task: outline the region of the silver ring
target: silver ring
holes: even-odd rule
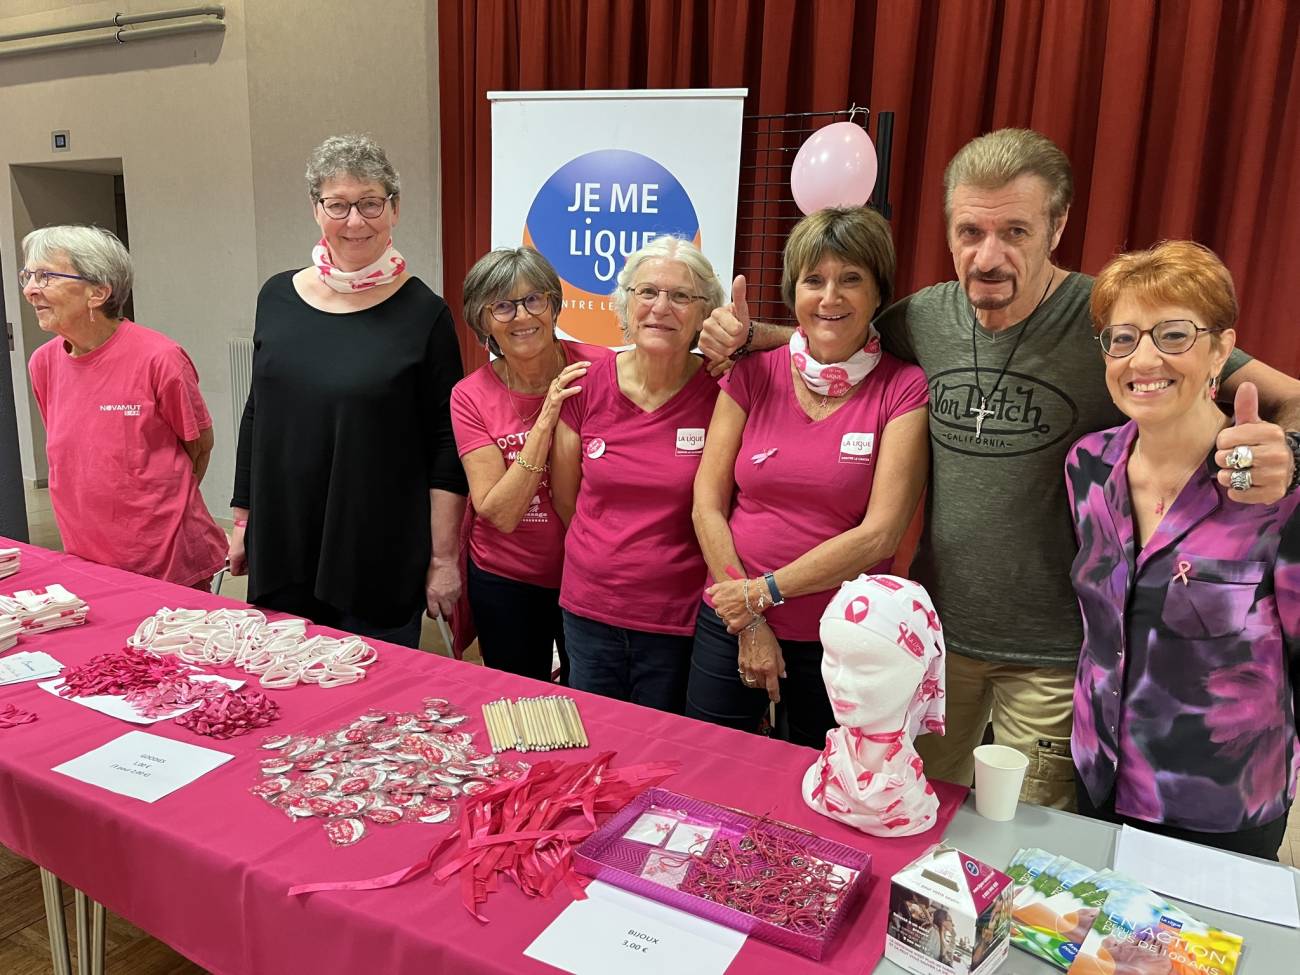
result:
[[[1230,484],[1232,489],[1239,491],[1247,491],[1251,489],[1253,485],[1253,480],[1250,470],[1246,469],[1238,469],[1232,471],[1230,475]]]
[[[757,682],[755,678],[749,675],[742,675],[741,680],[744,685],[748,687],[756,686]]]
[[[1239,445],[1231,450],[1227,455],[1226,462],[1228,467],[1238,471],[1242,471],[1251,468],[1253,464],[1253,451],[1248,445]]]

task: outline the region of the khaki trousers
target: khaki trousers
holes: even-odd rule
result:
[[[946,657],[946,736],[924,735],[915,742],[929,777],[964,785],[972,784],[974,771],[973,749],[980,744],[991,717],[995,743],[1018,749],[1030,760],[1021,792],[1021,801],[1073,811],[1075,807],[1074,771],[1070,749],[1075,668],[1035,667],[982,661],[952,653]]]

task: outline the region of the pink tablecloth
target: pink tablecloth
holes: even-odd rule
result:
[[[419,859],[448,826],[377,827],[355,847],[332,849],[315,821],[294,823],[247,791],[258,776],[260,732],[227,742],[201,738],[165,721],[149,732],[233,753],[235,760],[152,805],[56,775],[49,769],[134,728],[25,684],[0,687],[0,700],[38,713],[36,722],[0,732],[0,843],[37,862],[217,975],[256,973],[554,972],[521,953],[570,901],[563,889],[547,900],[527,898],[509,884],[487,901],[485,927],[462,909],[457,885],[436,886],[425,878],[389,890],[285,896],[292,884],[372,877]],[[820,963],[750,939],[732,964],[732,972],[860,972],[872,970],[883,948],[889,875],[941,836],[967,790],[938,782],[941,825],[917,838],[873,839],[809,811],[799,796],[799,781],[814,751],[584,694],[576,694],[594,749],[616,749],[615,766],[653,760],[680,759],[683,769],[664,784],[676,791],[779,818],[874,853],[874,875],[867,899]],[[381,643],[381,660],[364,682],[343,688],[302,687],[274,693],[283,713],[274,730],[303,732],[333,728],[374,705],[413,710],[426,695],[446,696],[473,717],[469,728],[485,739],[478,705],[492,698],[540,693],[537,682]],[[23,569],[0,586],[5,592],[59,582],[91,604],[88,624],[20,641],[19,649],[44,649],[68,666],[120,646],[139,621],[161,607],[212,608],[232,602],[23,545]],[[594,752],[572,750],[556,757],[578,759]]]

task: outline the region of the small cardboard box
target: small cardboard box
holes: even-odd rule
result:
[[[891,882],[885,957],[914,975],[992,975],[1008,954],[1013,885],[1009,876],[955,849],[940,844],[895,874]]]

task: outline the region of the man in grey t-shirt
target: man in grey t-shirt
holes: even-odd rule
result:
[[[1067,222],[1073,187],[1068,159],[1048,138],[1028,130],[1003,129],[974,140],[957,153],[945,172],[945,218],[958,280],[926,288],[890,307],[877,321],[886,350],[923,366],[929,381],[932,470],[924,530],[911,573],[932,595],[944,627],[947,647],[947,735],[917,739],[929,776],[969,784],[973,770],[972,752],[992,718],[995,741],[1018,749],[1030,758],[1022,798],[1069,809],[1074,805],[1073,767],[1069,751],[1075,666],[1083,635],[1070,572],[1076,549],[1063,472],[1066,453],[1079,436],[1125,422],[1105,386],[1105,371],[1088,314],[1092,278],[1057,267],[1051,258]],[[1300,384],[1236,351],[1222,373],[1224,396],[1230,399],[1243,381],[1256,384],[1265,409],[1290,429],[1300,428]],[[743,344],[750,326],[741,288],[706,324],[700,347],[714,360]],[[1288,461],[1257,477],[1254,490],[1231,495],[1243,502],[1272,502],[1286,490],[1293,468]],[[1281,431],[1271,423],[1237,427],[1231,435],[1256,446],[1256,457],[1287,451]],[[780,329],[757,326],[752,345],[762,347],[782,341]]]

